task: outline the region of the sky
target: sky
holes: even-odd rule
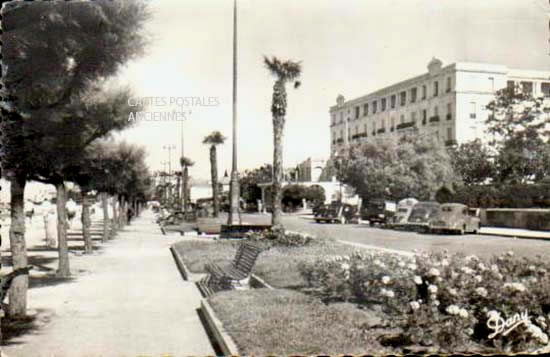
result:
[[[382,87],[426,72],[426,66],[433,56],[442,60],[444,65],[461,61],[494,63],[522,69],[550,70],[549,21],[550,7],[547,0],[386,0],[382,1],[364,0],[238,0],[237,140],[238,170],[251,169],[273,161],[272,122],[270,108],[274,79],[263,66],[263,55],[302,61],[301,88],[288,87],[288,106],[284,136],[283,162],[285,167],[292,167],[310,157],[328,158],[330,150],[329,107],[334,105],[338,93],[349,99],[363,95]],[[196,162],[189,172],[192,177],[208,179],[210,175],[209,150],[201,141],[212,131],[219,130],[227,137],[225,144],[218,147],[218,175],[231,170],[232,138],[232,0],[149,0],[152,16],[145,29],[151,41],[144,56],[127,64],[119,73],[116,81],[132,87],[136,99],[156,97],[157,104],[148,108],[149,113],[181,112],[185,121],[140,121],[132,128],[120,134],[116,138],[144,145],[148,153],[147,162],[152,171],[163,169],[170,157],[172,171],[178,168],[183,130],[184,154]],[[193,97],[196,105],[181,107],[168,105],[171,99]]]

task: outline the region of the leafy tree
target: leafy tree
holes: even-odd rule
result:
[[[97,114],[109,107],[109,101],[98,100],[88,109],[86,96],[92,97],[103,90],[102,81],[115,74],[122,64],[142,53],[146,41],[140,30],[148,15],[144,1],[104,1],[90,2],[44,2],[38,3],[12,2],[3,10],[3,61],[7,66],[4,82],[3,94],[8,100],[2,103],[2,128],[4,148],[1,164],[11,179],[11,202],[13,215],[10,227],[10,236],[14,269],[23,268],[27,263],[26,253],[23,205],[25,183],[29,180],[43,179],[55,184],[58,189],[58,225],[62,236],[65,228],[64,205],[65,192],[59,164],[50,169],[51,159],[72,158],[67,146],[59,145],[64,143],[74,147],[76,142],[83,144],[103,135],[99,133],[105,128],[98,124],[92,132],[87,124]],[[28,276],[19,276],[14,280],[10,295],[9,314],[14,315],[25,315]],[[59,276],[66,276],[70,273],[66,244],[61,236],[59,247]],[[73,137],[74,129],[83,125],[88,127],[81,132],[84,136]],[[122,98],[116,94],[113,98]]]
[[[360,196],[366,201],[383,197],[389,199],[397,200],[407,197],[415,197],[422,200],[433,199],[436,192],[441,186],[453,182],[454,176],[450,158],[443,144],[434,138],[428,137],[406,137],[398,139],[379,140],[351,148],[341,156],[336,157],[335,162],[339,177],[342,182],[353,187]]]
[[[303,185],[295,184],[291,184],[284,187],[283,190],[282,201],[283,205],[291,207],[293,209],[301,205],[303,199],[306,199],[308,195],[308,187]]]
[[[289,60],[284,62],[275,57],[269,58],[264,56],[264,63],[269,72],[276,78],[273,88],[273,95],[271,108],[273,124],[274,144],[273,169],[273,201],[272,224],[273,228],[282,227],[282,209],[281,205],[282,195],[283,168],[282,155],[282,143],[287,105],[286,83],[290,82],[294,82],[294,88],[299,87],[300,83],[298,79],[301,73],[301,63]]]
[[[451,163],[455,174],[461,178],[464,184],[469,185],[476,184],[480,184],[494,177],[496,172],[495,167],[490,150],[478,139],[455,146],[451,147],[448,149],[451,159]]]
[[[214,217],[218,217],[219,209],[218,187],[217,164],[217,159],[216,146],[224,143],[226,138],[218,131],[214,131],[203,139],[203,144],[210,145],[210,153],[211,175],[211,181],[213,196],[213,201]]]
[[[257,185],[260,183],[270,183],[272,180],[272,164],[265,164],[259,168],[244,171],[241,178],[239,180],[241,196],[247,203],[255,203],[258,199],[262,199],[261,188]]]
[[[322,186],[318,185],[313,185],[308,188],[308,189],[306,193],[306,199],[314,205],[314,206],[320,204],[324,203],[326,199],[325,191]]]
[[[491,113],[486,121],[487,131],[492,137],[490,144],[497,153],[497,170],[496,181],[507,183],[519,183],[540,180],[550,172],[548,163],[549,153],[549,146],[548,141],[550,134],[549,126],[550,122],[550,105],[541,98],[535,98],[527,91],[523,91],[520,87],[498,90],[494,99],[486,107]]]

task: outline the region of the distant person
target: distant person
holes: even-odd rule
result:
[[[130,224],[132,217],[133,219],[134,213],[134,212],[132,208],[130,207],[128,207],[127,214],[127,224]]]
[[[46,212],[45,211],[43,219],[44,221],[45,235],[46,245],[50,248],[57,248],[57,241],[56,236],[57,232],[56,225],[56,216],[53,210],[50,210]]]

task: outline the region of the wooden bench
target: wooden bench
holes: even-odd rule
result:
[[[206,277],[199,281],[199,287],[205,296],[209,296],[218,291],[233,289],[247,285],[247,280],[251,273],[253,267],[259,255],[262,251],[262,248],[247,242],[240,244],[232,263],[228,266],[223,267],[215,263],[206,263],[205,268],[208,273]]]

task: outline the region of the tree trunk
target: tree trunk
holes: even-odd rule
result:
[[[67,236],[67,222],[66,199],[66,188],[64,182],[62,181],[55,185],[57,195],[56,199],[57,217],[58,254],[59,256],[57,276],[65,278],[70,276],[70,269]]]
[[[87,192],[82,191],[82,206],[81,219],[84,242],[85,254],[93,254],[93,245],[90,230],[91,223],[90,214],[90,201],[87,196]]]
[[[26,267],[28,263],[25,238],[25,223],[24,200],[24,193],[26,182],[25,178],[16,176],[11,182],[10,190],[11,196],[11,218],[9,234],[10,242],[10,247],[13,265],[13,270],[15,270]],[[12,282],[9,292],[9,305],[8,312],[10,316],[22,316],[26,315],[27,303],[28,275],[18,275]]]
[[[112,198],[112,204],[111,202],[112,208],[112,216],[113,216],[111,224],[111,228],[113,235],[112,233],[111,239],[114,238],[115,233],[118,229],[118,216],[117,211],[118,211],[117,207],[118,199],[118,195],[115,194]]]
[[[102,242],[104,243],[108,240],[109,232],[109,224],[108,203],[108,198],[106,193],[101,193],[101,197],[103,213],[103,229]]]
[[[217,167],[217,159],[216,146],[212,145],[210,149],[211,174],[212,193],[213,197],[213,216],[218,218],[219,210],[218,186],[217,180],[218,182]]]
[[[184,205],[183,209],[185,213],[187,213],[188,207],[189,196],[188,183],[188,168],[186,165],[184,168],[183,182],[184,198],[183,205]]]
[[[283,122],[284,118],[276,117],[273,120],[274,128],[274,145],[273,168],[272,207],[272,224],[273,228],[282,228],[282,190],[283,168],[282,146],[283,132]]]

